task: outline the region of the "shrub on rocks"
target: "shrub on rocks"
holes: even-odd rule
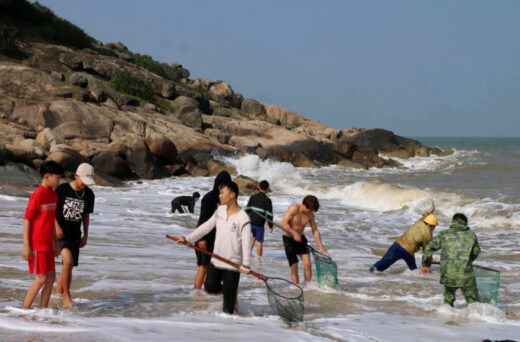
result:
[[[113,75],[111,79],[108,83],[111,87],[120,92],[143,99],[151,103],[155,103],[155,99],[154,92],[150,85],[144,81],[134,76],[130,73],[126,72],[118,72]]]

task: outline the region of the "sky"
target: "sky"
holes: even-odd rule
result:
[[[179,62],[191,72],[190,78],[205,78],[227,81],[236,92],[257,100],[278,105],[335,128],[359,127],[387,129],[404,136],[519,137],[520,115],[520,1],[351,1],[265,0],[261,1],[161,0],[42,0],[41,3],[104,43],[121,41],[132,51],[150,55],[156,60],[168,63]]]

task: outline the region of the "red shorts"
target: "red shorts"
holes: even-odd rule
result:
[[[54,253],[51,251],[47,252],[39,251],[33,251],[28,260],[29,273],[44,274],[48,272],[55,272],[55,262]]]

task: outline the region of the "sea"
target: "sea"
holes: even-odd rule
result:
[[[194,250],[165,238],[166,234],[187,235],[196,228],[200,206],[198,201],[194,214],[167,214],[174,196],[208,192],[213,186],[213,177],[206,177],[132,181],[121,187],[92,187],[96,197],[94,212],[91,216],[88,244],[82,249],[78,267],[74,268],[72,283],[73,309],[62,309],[60,299],[52,296],[49,308],[39,309],[37,299],[30,310],[21,309],[25,293],[33,280],[22,257],[22,224],[28,197],[0,196],[0,341],[287,341],[445,341],[520,340],[520,138],[416,138],[426,145],[455,150],[450,156],[397,160],[404,165],[398,168],[355,170],[332,166],[314,169],[294,167],[290,164],[260,159],[253,154],[236,158],[216,156],[237,169],[240,174],[259,180],[266,179],[271,185],[275,221],[279,221],[290,204],[300,203],[305,195],[312,194],[318,197],[321,205],[315,219],[325,247],[337,263],[339,285],[335,288],[322,287],[317,282],[313,265],[313,280],[303,284],[305,311],[304,321],[288,326],[269,306],[265,283],[252,276],[241,275],[238,298],[238,315],[222,314],[222,298],[193,289],[196,262]],[[460,212],[469,217],[469,225],[477,234],[481,251],[475,263],[501,272],[498,305],[479,303],[467,305],[459,290],[454,309],[443,304],[443,287],[439,283],[439,266],[432,266],[432,274],[422,275],[419,270],[410,271],[401,260],[384,272],[369,273],[368,268],[381,257],[390,245],[430,208],[433,202],[440,222],[434,233],[447,229],[454,214]],[[279,229],[270,234],[266,230],[263,257],[252,256],[252,269],[268,276],[291,279]],[[317,247],[309,227],[305,233],[312,246]],[[249,197],[241,195],[238,203],[244,207]],[[415,257],[419,266],[422,255],[419,251]],[[57,260],[57,273],[62,268]],[[300,280],[304,271],[300,266]]]

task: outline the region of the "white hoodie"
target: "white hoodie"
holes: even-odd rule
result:
[[[249,267],[250,263],[250,253],[249,246],[251,238],[251,233],[250,218],[243,209],[228,217],[226,205],[220,205],[217,209],[213,216],[185,238],[189,243],[193,244],[208,233],[216,226],[216,235],[214,249],[214,253],[243,266]],[[232,270],[236,270],[231,266],[212,257],[211,262],[217,268]]]

